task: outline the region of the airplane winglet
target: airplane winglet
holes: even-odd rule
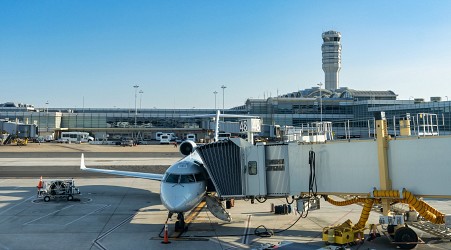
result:
[[[81,170],[85,170],[86,168],[84,160],[84,155],[82,152],[81,156],[81,160],[80,167]]]

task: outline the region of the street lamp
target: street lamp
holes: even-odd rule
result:
[[[217,94],[219,92],[215,91],[213,92],[215,96],[215,111],[217,108],[216,102],[217,103],[216,101],[217,99],[216,100]]]
[[[322,89],[322,85],[324,85],[320,82],[321,83],[317,84],[319,86],[320,96],[320,115],[321,127],[322,125],[322,91],[321,93]]]
[[[141,90],[139,91],[140,97],[140,109],[142,109],[142,94],[145,93]]]
[[[221,86],[223,93],[223,115],[224,113],[224,106],[225,108],[224,101],[224,94],[226,86],[224,85]]]
[[[134,85],[133,87],[135,90],[135,115],[134,124],[136,128],[137,125],[137,107],[136,103],[137,95],[137,90],[139,87],[138,85]]]
[[[46,132],[48,132],[48,129],[49,125],[48,127],[49,120],[48,109],[49,101],[47,100],[45,104],[46,104]]]
[[[446,100],[447,102],[448,100],[448,96],[445,96]]]

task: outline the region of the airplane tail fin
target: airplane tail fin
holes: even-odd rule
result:
[[[81,160],[80,167],[81,170],[85,170],[86,168],[84,160],[84,155],[82,152],[81,156]]]

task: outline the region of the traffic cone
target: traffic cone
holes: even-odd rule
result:
[[[38,188],[39,189],[43,188],[43,180],[41,175],[39,182],[38,183],[37,189]]]
[[[168,227],[166,222],[164,229],[164,240],[160,243],[164,244],[168,244],[172,242],[169,242],[168,237]]]

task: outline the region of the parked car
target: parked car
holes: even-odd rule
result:
[[[121,146],[126,147],[124,146],[128,146],[132,147],[134,145],[134,141],[132,140],[130,140],[126,139],[128,140],[124,140],[121,142]]]

